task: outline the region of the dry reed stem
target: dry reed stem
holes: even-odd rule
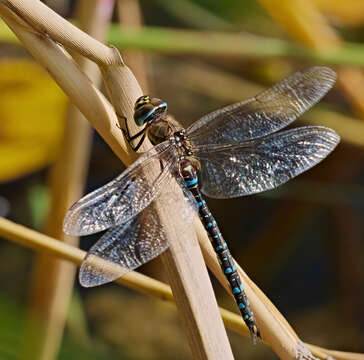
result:
[[[56,358],[59,351],[73,287],[76,268],[70,264],[55,257],[51,257],[46,254],[42,254],[36,259],[35,270],[30,287],[30,302],[28,318],[26,324],[26,331],[24,335],[25,345],[22,350],[22,358],[27,359],[51,360]],[[78,238],[68,236],[62,232],[63,219],[67,210],[77,198],[82,196],[88,168],[88,162],[92,139],[92,131],[89,123],[74,105],[70,105],[67,116],[62,151],[51,170],[51,207],[45,228],[45,233],[73,246],[78,246]],[[109,0],[100,0],[92,2],[91,7],[88,0],[80,0],[78,4],[79,25],[96,39],[103,41],[106,35],[112,13]],[[82,71],[96,84],[100,84],[101,80],[100,74],[95,64],[78,55],[78,63]],[[37,319],[38,336],[34,338],[34,318]],[[41,329],[38,325],[41,320]]]
[[[229,344],[226,333],[223,329],[221,318],[215,310],[217,305],[200,250],[194,237],[186,238],[175,230],[175,219],[171,218],[165,209],[161,208],[156,201],[158,213],[164,228],[167,232],[169,241],[169,249],[162,255],[173,291],[177,300],[178,308],[183,309],[182,323],[185,329],[194,357],[214,359],[224,358],[228,359],[233,357]],[[115,109],[117,113],[122,114],[129,119],[133,117],[132,104],[142,93],[131,71],[126,71],[126,67],[110,66],[101,67],[106,85]],[[141,151],[145,151],[151,147],[150,141],[144,141]],[[128,124],[132,134],[138,130],[135,124]],[[220,342],[215,342],[218,337]]]
[[[176,231],[176,219],[172,218],[165,208],[159,205],[158,200],[155,205],[161,222],[169,240],[169,248],[162,256],[167,271],[168,277],[179,306],[182,323],[186,331],[187,337],[194,357],[200,359],[218,359],[222,358],[229,359],[233,357],[227,336],[217,309],[217,305],[202,256],[194,235],[186,239],[181,232]],[[135,101],[142,93],[138,83],[129,69],[125,66],[108,65],[100,66],[110,98],[117,113],[122,115],[129,119],[133,119],[133,105]],[[145,140],[140,151],[146,151],[151,148],[150,142]],[[128,123],[132,135],[138,131],[136,124]],[[145,174],[146,178],[153,174]]]
[[[164,256],[175,295],[181,306],[179,308],[194,357],[200,359],[229,359],[233,357],[223,324],[218,314],[217,305],[200,250],[195,239],[185,239],[183,244],[178,243],[177,234],[173,227],[174,219],[169,218],[164,208],[159,207],[158,212],[171,246]],[[86,94],[80,92],[76,99],[72,97],[76,95],[75,88],[79,86],[73,77],[73,83],[63,79],[64,72],[69,71],[60,72],[59,60],[64,61],[63,65],[76,72],[66,53],[51,40],[61,41],[65,38],[60,33],[66,25],[62,19],[52,17],[52,12],[41,5],[37,0],[33,2],[38,5],[31,8],[43,12],[42,16],[29,14],[30,7],[16,1],[9,7],[23,18],[24,22],[33,26],[36,31],[46,31],[47,36],[34,34],[34,31],[29,32],[14,21],[13,13],[7,17],[10,1],[5,4],[9,6],[0,8],[2,15],[15,33],[42,65],[46,67],[57,82],[76,104],[84,105],[82,97]],[[142,93],[140,88],[135,78],[128,68],[123,64],[121,57],[116,57],[118,61],[99,64],[108,90],[114,106],[118,114],[124,114],[128,119],[132,118],[133,104]],[[75,50],[77,49],[77,32],[72,29],[72,33],[65,32],[67,36],[73,36],[76,40],[66,41],[63,45]],[[83,35],[79,42],[84,48],[87,38]],[[107,126],[98,130],[107,137],[103,131],[110,132]],[[151,145],[145,142],[142,150],[147,150]],[[15,8],[14,4],[24,6],[23,10]],[[43,24],[44,20],[43,14],[47,14],[47,24]],[[53,26],[60,31],[54,34]],[[106,120],[108,126],[113,116]],[[81,51],[82,54],[91,55],[86,51]],[[95,88],[91,85],[92,90],[99,95]],[[79,70],[77,76],[83,78]],[[81,112],[88,110],[80,107]],[[204,303],[199,302],[203,297]],[[189,251],[180,251],[185,248]],[[130,126],[132,132],[135,130]]]
[[[21,18],[23,22],[27,24],[33,31],[43,35],[47,35],[55,41],[61,44],[67,48],[76,52],[97,63],[112,64],[119,63],[119,57],[112,49],[85,33],[57,14],[40,1],[36,0],[0,0],[0,5],[9,9],[14,14]]]
[[[258,320],[258,325],[260,326],[263,338],[269,338],[271,346],[278,355],[283,359],[295,359],[297,355],[297,344],[292,338],[291,331],[285,331],[286,320],[283,326],[280,322],[279,317],[269,313],[268,309],[273,307],[266,298],[263,299],[268,302],[265,306],[261,301],[255,303],[252,299],[252,307]],[[114,73],[120,69],[114,66],[108,66],[104,68],[104,78],[107,85],[110,97],[113,101],[113,105],[118,113],[122,113],[122,109],[127,108],[127,104],[119,104],[124,99],[124,95],[117,97],[123,89],[119,85],[116,80],[120,80],[122,74]],[[202,249],[204,253],[212,251],[211,245],[207,235],[200,222],[198,222],[197,229],[198,238]],[[181,253],[185,256],[188,255],[187,263],[192,263],[197,267],[200,262],[199,255],[196,248],[191,244],[184,243],[184,248],[190,250]],[[206,257],[208,266],[215,274],[218,279],[224,284],[226,280],[222,277],[221,270],[219,266],[215,255]],[[186,281],[185,287],[173,282],[172,285],[177,285],[181,291],[190,284],[187,276],[185,279],[183,276],[178,277],[174,276],[173,279],[181,279]],[[252,296],[255,300],[257,296],[247,282],[246,277],[244,282],[246,286],[248,296]],[[178,246],[174,249],[178,256],[175,260],[184,263]],[[201,298],[203,299],[210,290],[206,287]],[[165,258],[166,265],[172,263]],[[202,273],[200,270],[198,273],[202,281]],[[131,114],[123,114],[130,119]],[[172,271],[178,271],[181,273],[182,269],[176,269]],[[136,128],[132,129],[132,133],[136,132]],[[260,312],[264,312],[264,316],[260,316]],[[131,84],[131,78],[126,83]],[[204,282],[200,281],[201,287]],[[170,247],[176,244],[171,243]],[[165,225],[167,220],[162,223]],[[190,342],[194,339],[190,338]],[[213,315],[210,312],[210,317]],[[130,89],[128,93],[130,96]],[[171,224],[171,228],[174,226]]]
[[[364,356],[364,354],[358,353],[348,352],[326,349],[313,345],[307,345],[311,350],[313,354],[320,354],[324,353],[328,355],[331,358],[338,360],[363,360]]]
[[[0,236],[6,239],[27,247],[37,251],[50,254],[71,262],[79,266],[81,264],[86,252],[31,229],[13,222],[4,218],[0,217]],[[148,295],[156,297],[162,300],[175,301],[172,292],[169,286],[159,281],[133,271],[118,279],[116,282],[129,288]],[[315,356],[325,359],[330,355],[342,360],[364,360],[364,354],[337,351],[326,349],[310,344],[306,344]],[[245,323],[241,321],[241,316],[220,307],[220,312],[226,326],[230,329],[245,336],[250,336]],[[270,343],[265,342],[268,346]]]

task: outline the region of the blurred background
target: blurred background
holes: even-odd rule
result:
[[[278,189],[261,194],[232,200],[208,199],[208,203],[235,258],[253,280],[268,296],[293,326],[302,340],[332,349],[364,353],[364,244],[363,240],[364,206],[364,72],[364,0],[347,0],[343,2],[324,0],[279,1],[251,0],[222,2],[217,0],[157,0],[151,1],[119,0],[106,41],[119,47],[127,63],[133,70],[146,92],[167,101],[171,112],[185,127],[206,113],[225,105],[245,99],[299,69],[316,64],[330,66],[339,73],[338,83],[322,102],[297,121],[293,126],[310,124],[327,126],[336,130],[342,138],[340,145],[323,163]],[[74,267],[65,279],[53,261],[17,244],[0,239],[0,359],[190,359],[191,355],[174,306],[113,284],[83,290],[73,276]],[[0,22],[0,215],[39,231],[51,234],[50,225],[56,216],[54,204],[57,161],[64,155],[68,135],[66,118],[69,113],[67,99],[54,82],[17,41],[5,24]],[[79,166],[84,169],[84,193],[90,192],[118,175],[125,168],[97,133],[90,134],[92,145]],[[273,359],[277,356],[264,345],[253,346],[250,340],[228,331],[236,359]],[[68,20],[77,21],[78,12],[87,9],[87,1],[51,0],[44,2]],[[233,300],[213,278],[214,287],[220,305],[235,312]],[[51,301],[47,298],[55,278],[60,289],[69,288],[71,296]],[[160,262],[152,262],[142,269],[146,274],[166,281]],[[42,331],[36,328],[45,319],[51,323],[46,333],[54,335],[39,342]],[[100,236],[80,238],[80,248],[87,250]],[[137,35],[130,26],[144,26],[143,35]],[[206,32],[217,33],[213,42]]]

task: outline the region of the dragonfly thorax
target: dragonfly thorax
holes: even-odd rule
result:
[[[176,130],[176,127],[167,119],[158,119],[160,120],[156,120],[148,127],[147,131],[147,135],[150,141],[153,145],[156,145],[170,138]]]
[[[187,137],[185,129],[181,129],[183,130],[175,131],[169,138],[170,143],[179,150],[179,157],[180,159],[184,159],[187,157],[192,157],[193,155],[192,147],[190,142]]]

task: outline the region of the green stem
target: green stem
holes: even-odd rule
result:
[[[238,33],[203,31],[179,30],[154,27],[144,27],[136,29],[122,29],[118,26],[113,25],[110,29],[109,36],[109,42],[122,49],[140,49],[162,53],[212,55],[251,57],[263,58],[286,57],[305,59],[326,64],[336,64],[345,65],[364,66],[364,45],[356,43],[345,43],[341,46],[319,52],[308,49],[286,40],[262,37],[243,33]]]

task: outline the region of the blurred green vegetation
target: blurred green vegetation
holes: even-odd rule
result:
[[[22,342],[22,334],[25,315],[25,311],[24,307],[3,295],[0,298],[0,316],[1,320],[0,335],[0,358],[8,360],[19,359]],[[120,355],[108,349],[102,349],[102,346],[98,346],[94,343],[90,343],[86,345],[80,345],[75,337],[66,332],[58,359],[61,360],[77,360],[81,359],[100,360],[107,360],[120,359]],[[123,359],[131,359],[123,355]]]

